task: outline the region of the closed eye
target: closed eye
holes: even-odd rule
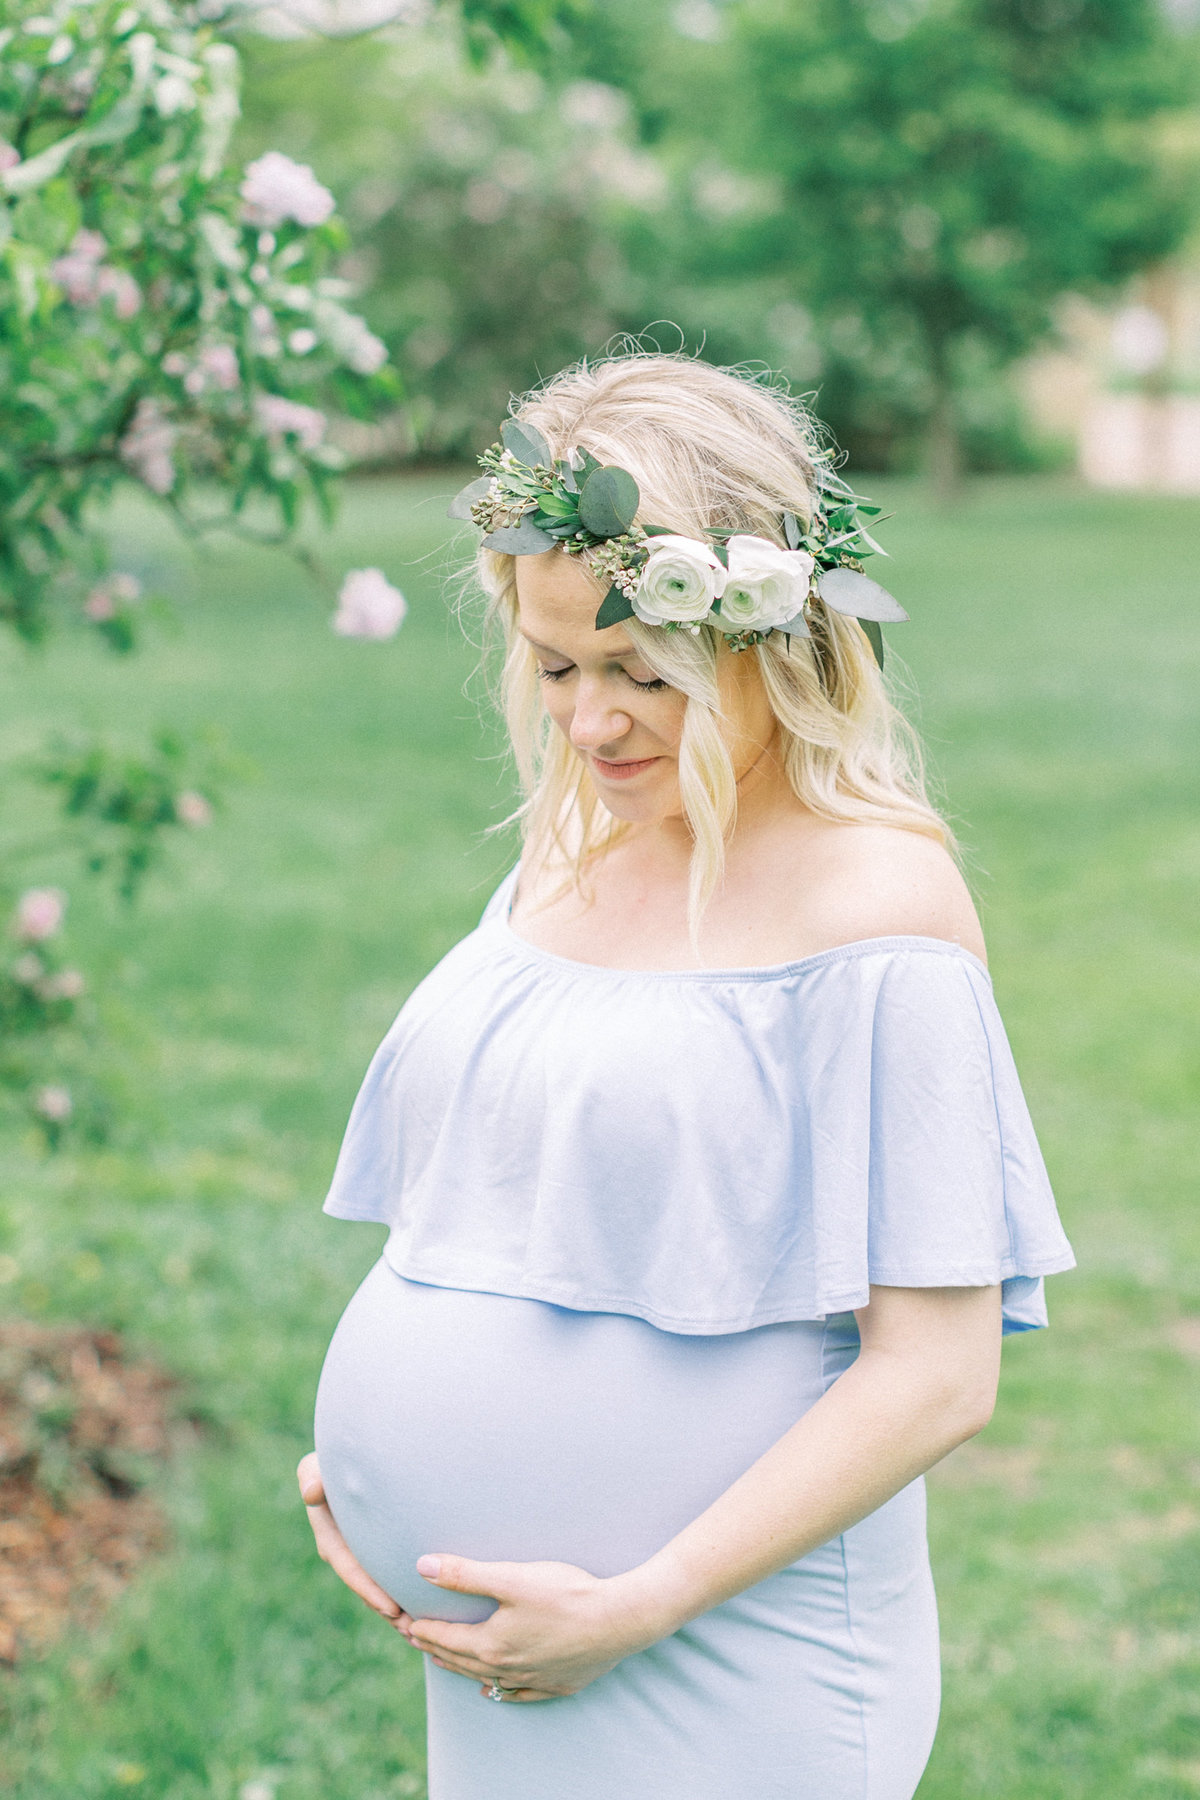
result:
[[[641,691],[650,692],[663,691],[670,685],[662,678],[653,678],[647,681],[639,681],[626,671],[622,671],[630,683]],[[560,668],[553,668],[539,664],[537,672],[539,679],[551,682],[556,682],[562,679],[572,671],[574,665],[566,665]]]

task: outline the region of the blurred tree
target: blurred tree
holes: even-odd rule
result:
[[[727,81],[712,95],[718,114],[706,120],[704,137],[718,139],[731,166],[778,182],[779,204],[741,236],[740,268],[787,277],[843,374],[846,401],[880,369],[925,428],[929,469],[940,487],[952,486],[961,464],[964,394],[1052,331],[1053,307],[1065,290],[1097,291],[1164,256],[1179,244],[1196,217],[1195,133],[1184,144],[1190,180],[1172,156],[1171,127],[1194,98],[1195,56],[1154,0],[743,0],[728,9]]]
[[[654,155],[631,142],[629,100],[611,83],[572,78],[565,50],[546,73],[499,58],[478,73],[464,69],[452,20],[436,21],[342,44],[246,38],[247,102],[239,143],[248,156],[270,142],[319,161],[353,226],[355,250],[342,267],[366,287],[369,322],[388,344],[407,394],[402,433],[387,446],[391,454],[463,455],[490,439],[512,393],[603,342],[630,319],[629,277],[616,230],[626,213],[649,217],[667,201],[667,183]],[[341,97],[352,89],[358,104],[347,109]]]
[[[311,171],[270,147],[244,170],[228,160],[228,141],[238,113],[238,58],[215,8],[158,0],[8,0],[0,29],[0,617],[28,642],[43,639],[55,616],[94,631],[115,652],[133,648],[141,609],[138,578],[110,568],[99,510],[120,482],[135,483],[194,535],[218,526],[289,544],[306,495],[329,510],[331,477],[346,459],[327,439],[327,409],[369,418],[400,393],[383,344],[345,304],[352,289],[332,262],[349,244],[332,196]],[[42,767],[90,869],[110,868],[129,899],[171,827],[201,825],[211,816],[212,778],[174,731],[163,729],[146,753],[64,741]],[[8,831],[0,873],[0,958],[8,934],[10,965],[0,967],[0,1100],[15,1094],[53,1142],[80,1109],[47,1060],[80,1018],[83,976],[56,968],[50,946],[62,922],[64,897],[49,887],[21,887],[27,852]],[[507,41],[527,57],[546,50],[556,14],[576,0],[461,0],[457,13],[474,53]],[[380,636],[379,623],[342,608],[338,628]],[[394,622],[403,604],[390,588],[383,596]]]

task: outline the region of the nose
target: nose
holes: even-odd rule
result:
[[[594,752],[615,744],[633,728],[632,715],[614,704],[608,683],[582,680],[578,683],[569,734],[572,745],[579,750]]]

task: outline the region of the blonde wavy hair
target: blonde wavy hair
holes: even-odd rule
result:
[[[642,496],[638,519],[696,539],[710,529],[750,533],[783,545],[781,514],[787,509],[803,521],[811,515],[820,447],[813,424],[801,403],[739,370],[718,368],[685,355],[633,351],[570,367],[514,404],[513,415],[538,427],[557,459],[575,444],[633,474]],[[882,823],[914,831],[951,846],[951,833],[927,796],[919,741],[887,692],[867,639],[857,622],[816,605],[809,639],[773,634],[744,655],[755,657],[778,731],[776,754],[799,800],[829,821]],[[559,862],[570,882],[582,887],[588,865],[627,829],[604,808],[579,757],[544,712],[535,654],[519,631],[515,557],[480,549],[476,568],[488,602],[488,620],[503,636],[500,696],[525,797],[519,811],[527,863]],[[736,822],[737,798],[733,767],[723,734],[717,675],[718,657],[731,654],[714,628],[671,633],[631,618],[624,625],[647,667],[687,697],[678,764],[681,798],[693,841],[689,888],[689,921],[694,942],[701,914],[722,879],[725,848]]]

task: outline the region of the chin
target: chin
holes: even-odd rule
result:
[[[625,792],[615,785],[596,782],[595,787],[600,802],[614,818],[632,824],[657,825],[670,818],[682,816],[682,808],[677,792],[666,794],[649,786],[641,793]]]

